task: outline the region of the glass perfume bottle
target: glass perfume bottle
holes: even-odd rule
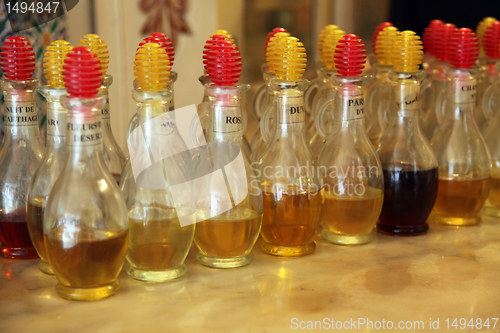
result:
[[[318,176],[314,171],[316,161],[306,142],[305,123],[304,92],[310,82],[301,78],[306,66],[306,54],[302,44],[296,37],[273,37],[268,47],[269,64],[275,71],[277,78],[271,81],[271,88],[276,91],[273,107],[261,121],[261,129],[264,137],[271,138],[269,146],[262,158],[260,176],[264,202],[264,213],[261,234],[263,240],[262,250],[269,254],[286,257],[294,257],[310,254],[315,251],[316,245],[313,240],[321,220],[323,200],[323,193]],[[276,120],[275,131],[271,136],[268,119],[272,111]]]
[[[289,32],[283,31],[285,32],[276,32],[273,36],[269,36],[265,46],[266,54],[266,66],[262,68],[265,68],[269,74],[264,74],[267,86],[267,96],[266,103],[262,106],[261,111],[258,128],[251,142],[252,149],[252,153],[250,156],[251,161],[255,163],[259,163],[266,150],[268,147],[268,143],[262,135],[260,127],[260,122],[264,115],[272,109],[272,105],[274,98],[275,92],[272,88],[270,84],[272,79],[276,78],[276,76],[273,69],[269,67],[269,61],[267,55],[268,47],[270,39],[275,37],[280,38],[290,36]],[[269,126],[272,127],[274,126],[274,118],[272,114],[269,118]]]
[[[122,175],[121,189],[127,204],[129,224],[129,241],[127,258],[130,265],[127,272],[130,277],[141,281],[152,282],[163,282],[183,276],[188,271],[184,262],[192,243],[195,229],[195,211],[189,186],[184,189],[181,196],[173,196],[171,186],[188,181],[187,167],[185,157],[175,152],[185,152],[187,149],[175,125],[175,114],[168,108],[172,95],[170,83],[170,65],[168,55],[159,43],[142,43],[136,54],[134,69],[136,88],[132,93],[138,107],[138,125],[143,134],[139,137],[134,134],[129,140],[129,146],[133,146],[135,151],[140,151],[139,142],[143,142],[158,156],[171,156],[158,161],[134,178],[130,164],[136,163],[137,157],[132,157]],[[156,123],[153,119],[160,116],[162,117]],[[154,143],[161,139],[161,145]]]
[[[68,95],[61,97],[61,104],[67,109],[65,141],[66,159],[61,173],[49,194],[44,214],[44,238],[48,259],[54,273],[59,282],[56,287],[56,293],[64,299],[89,301],[109,297],[119,290],[118,276],[125,260],[128,238],[127,209],[121,193],[114,178],[105,165],[103,154],[100,110],[105,104],[105,98],[97,95],[102,81],[102,68],[98,57],[90,49],[80,46],[68,53],[63,66],[63,78]]]
[[[99,90],[99,94],[105,98],[106,103],[101,110],[102,120],[102,133],[104,161],[105,161],[106,165],[116,181],[119,184],[121,173],[126,159],[112,132],[110,118],[109,93],[109,88],[113,81],[113,77],[106,73],[109,62],[109,52],[106,43],[98,35],[92,34],[88,34],[81,39],[79,45],[89,48],[98,55],[103,71],[103,79],[102,84]]]
[[[335,54],[335,61],[338,74],[332,78],[333,84],[336,88],[336,94],[331,101],[336,114],[335,129],[331,134],[325,136],[324,123],[321,121],[326,110],[326,105],[318,113],[318,129],[327,139],[318,161],[318,169],[322,178],[325,195],[322,224],[323,230],[321,234],[323,239],[334,244],[364,244],[372,241],[374,237],[373,230],[381,211],[383,202],[383,183],[382,168],[377,155],[366,133],[364,119],[364,108],[363,87],[367,79],[361,75],[366,61],[366,52],[362,41],[355,35],[348,34],[339,41]]]
[[[38,81],[32,79],[35,68],[35,56],[32,46],[24,37],[16,36],[11,36],[4,43],[1,49],[0,64],[5,78],[0,80],[0,84],[4,95],[4,136],[0,150],[0,250],[2,255],[7,258],[28,259],[38,257],[30,237],[27,224],[26,205],[28,189],[33,175],[40,162],[44,149],[40,136],[38,124],[35,91]]]
[[[452,225],[472,225],[477,224],[481,221],[480,212],[487,198],[490,189],[491,169],[491,160],[484,140],[476,125],[473,117],[475,105],[477,72],[475,64],[479,51],[477,37],[470,29],[462,28],[455,32],[450,44],[450,58],[451,68],[447,71],[448,83],[443,121],[433,138],[431,144],[438,158],[439,170],[439,182],[437,199],[433,211],[433,220],[438,223]]]
[[[392,93],[392,86],[389,77],[389,72],[392,68],[391,50],[398,32],[397,28],[393,26],[388,26],[383,29],[377,37],[375,51],[378,62],[373,66],[376,73],[372,82],[365,92],[366,96],[365,100],[366,126],[368,135],[373,146],[376,147],[384,133],[387,120],[387,116],[386,112],[388,111]]]
[[[269,83],[271,79],[275,77],[274,73],[271,72],[267,63],[262,64],[261,69],[263,76],[264,83],[256,93],[253,102],[253,109],[255,118],[260,122],[262,115],[270,106],[272,104],[274,92],[270,90]],[[256,130],[251,139],[250,144],[252,154],[259,154],[259,156],[255,156],[256,160],[259,160],[265,149],[265,143],[262,138],[262,135],[260,130],[260,126],[257,126]],[[274,37],[276,33],[287,33],[287,30],[283,28],[277,27],[272,30],[268,35],[265,46],[265,52],[267,52],[267,48],[270,38]],[[251,161],[254,161],[253,157]],[[254,152],[258,151],[258,153]]]
[[[35,248],[41,260],[38,265],[39,269],[44,273],[54,275],[47,259],[44,241],[43,230],[44,212],[48,196],[63,167],[65,160],[65,141],[64,136],[66,111],[60,103],[59,97],[67,94],[62,77],[63,64],[67,54],[72,48],[67,41],[59,40],[53,42],[48,46],[45,54],[43,66],[48,85],[37,88],[37,92],[44,96],[47,102],[47,147],[41,161],[34,174],[28,191],[27,208],[27,219],[28,229]]]
[[[336,73],[336,68],[334,56],[338,42],[346,33],[338,28],[333,30],[326,30],[322,38],[323,43],[322,47],[321,58],[324,65],[320,70],[320,75],[318,79],[323,82],[315,96],[312,108],[313,119],[318,119],[318,110],[331,99],[335,92],[331,79]],[[315,158],[317,159],[324,146],[324,139],[317,129],[309,142],[309,146]],[[331,128],[333,120],[333,114],[328,108],[322,117],[323,126]],[[329,133],[332,130],[328,130]]]
[[[443,119],[443,114],[442,110],[444,101],[443,97],[445,92],[447,81],[445,72],[449,65],[449,58],[450,56],[449,47],[452,35],[456,29],[455,25],[447,23],[441,25],[436,28],[437,29],[433,47],[436,59],[429,64],[432,70],[432,74],[427,78],[421,86],[421,90],[427,89],[425,93],[421,91],[421,95],[425,96],[423,103],[424,110],[421,115],[422,123],[422,130],[429,141],[431,140]]]
[[[423,54],[420,38],[411,31],[404,31],[399,33],[394,44],[393,55],[394,72],[390,74],[393,87],[393,96],[389,114],[389,123],[377,150],[382,166],[384,177],[384,200],[382,210],[377,227],[380,232],[396,235],[418,235],[426,233],[428,229],[427,219],[435,203],[438,187],[438,166],[436,157],[427,139],[421,130],[419,118],[419,99],[420,83],[423,72],[418,70]]]
[[[483,114],[486,120],[480,128],[481,132],[485,133],[489,125],[489,120],[495,117],[500,107],[500,77],[499,73],[500,63],[500,21],[495,21],[488,26],[484,34],[482,43],[484,51],[484,55],[479,64],[480,73],[478,78],[477,91],[477,98],[478,100],[476,108]]]
[[[208,118],[210,122],[207,133],[207,145],[198,152],[193,161],[192,177],[197,180],[194,187],[203,194],[197,193],[197,223],[195,233],[195,242],[199,250],[197,258],[200,263],[206,266],[216,268],[234,268],[250,264],[253,259],[252,249],[258,237],[261,226],[263,208],[262,193],[242,143],[243,130],[241,104],[241,95],[249,89],[249,85],[237,85],[241,69],[241,59],[238,49],[230,40],[222,39],[210,44],[205,61],[207,74],[211,82],[205,86],[205,93],[209,98],[209,113]],[[191,135],[194,141],[198,140],[199,136],[194,130]],[[218,172],[224,169],[224,176]],[[235,163],[239,166],[234,168]]]

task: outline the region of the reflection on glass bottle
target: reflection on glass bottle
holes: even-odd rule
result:
[[[185,188],[181,195],[174,199],[170,187],[188,181],[187,164],[188,160],[179,152],[185,152],[187,149],[175,125],[175,114],[168,111],[172,93],[169,85],[170,69],[167,52],[157,43],[145,43],[137,51],[134,70],[137,88],[131,93],[138,106],[138,125],[142,130],[143,136],[133,135],[129,143],[139,149],[135,142],[144,142],[154,155],[171,156],[157,162],[134,178],[129,162],[122,175],[121,189],[126,200],[129,222],[129,243],[127,258],[130,265],[127,272],[130,277],[138,280],[150,282],[161,282],[177,278],[185,274],[187,270],[184,262],[191,246],[194,234],[195,211],[189,186]],[[161,126],[157,125],[153,118],[163,116]],[[155,144],[159,139],[161,144]]]
[[[208,117],[210,124],[207,131],[208,145],[201,149],[193,160],[193,179],[199,180],[195,185],[196,191],[209,190],[197,195],[196,209],[198,221],[195,232],[195,242],[199,250],[197,258],[200,263],[206,266],[216,268],[234,268],[250,264],[253,259],[252,249],[258,237],[262,220],[262,196],[260,186],[256,181],[254,171],[250,166],[250,161],[243,147],[243,131],[241,103],[242,94],[249,89],[249,85],[237,85],[241,69],[241,58],[238,49],[229,39],[219,39],[211,44],[206,55],[205,67],[211,82],[205,86],[205,93],[209,98],[208,107],[203,117]],[[193,140],[199,140],[199,134],[192,133]]]
[[[34,174],[28,191],[27,214],[27,220],[29,233],[34,245],[41,260],[38,265],[39,269],[46,274],[54,274],[47,259],[44,241],[43,230],[44,212],[47,198],[55,182],[59,176],[65,161],[65,141],[64,136],[66,111],[60,103],[59,98],[67,93],[64,84],[62,74],[63,66],[66,55],[72,48],[67,41],[58,40],[53,42],[47,48],[44,59],[44,72],[49,85],[36,89],[47,100],[47,147],[40,163]]]
[[[312,119],[318,119],[318,112],[321,107],[331,99],[334,93],[334,89],[331,78],[336,74],[336,69],[334,56],[338,42],[346,33],[338,28],[334,29],[330,28],[331,29],[325,29],[321,37],[323,43],[321,47],[321,57],[323,65],[319,71],[319,76],[318,80],[322,82],[319,87],[314,99],[312,107]],[[324,146],[324,139],[314,125],[315,131],[309,142],[309,146],[316,160]],[[328,109],[323,116],[321,125],[330,128],[326,131],[330,132],[333,120],[332,115],[332,111]],[[326,26],[328,27],[335,27],[337,26]]]
[[[422,48],[420,38],[411,31],[404,31],[399,33],[394,44],[394,71],[390,75],[393,87],[393,95],[389,117],[389,123],[377,151],[382,165],[384,177],[384,201],[377,229],[382,232],[397,235],[418,235],[426,233],[428,229],[427,219],[435,203],[438,187],[438,167],[437,160],[428,141],[421,130],[419,119],[419,99],[420,85],[423,75],[418,69],[422,59]]]
[[[261,129],[264,137],[271,137],[269,122],[270,115],[274,113],[276,124],[269,146],[261,160],[260,175],[264,201],[264,215],[261,234],[263,239],[262,249],[269,254],[289,257],[306,255],[314,252],[316,247],[313,239],[316,233],[321,217],[323,201],[323,193],[318,176],[314,171],[316,161],[306,142],[305,131],[305,111],[303,94],[309,83],[301,78],[306,66],[306,54],[302,44],[296,37],[273,37],[268,47],[269,64],[275,71],[277,78],[271,81],[271,88],[276,91],[273,107],[261,122]]]
[[[11,36],[3,44],[1,54],[1,67],[5,78],[0,80],[0,84],[4,95],[4,136],[0,150],[0,250],[2,255],[8,258],[28,259],[37,257],[37,253],[30,238],[27,223],[26,209],[28,189],[33,175],[40,162],[44,149],[40,136],[37,117],[35,89],[39,81],[32,79],[35,68],[35,55],[30,44],[24,37],[16,36]]]
[[[383,197],[383,187],[382,168],[377,155],[366,133],[364,119],[364,109],[363,86],[366,80],[361,75],[366,59],[365,49],[361,40],[355,35],[345,35],[339,42],[335,56],[338,75],[332,78],[336,93],[331,101],[335,115],[335,130],[327,136],[325,146],[320,155],[318,162],[320,174],[324,184],[325,199],[322,223],[323,227],[322,236],[324,240],[337,244],[363,244],[372,241],[374,237],[373,230],[382,209]],[[321,120],[326,109],[326,105],[318,113],[318,130],[324,134],[324,124]]]
[[[389,26],[383,29],[379,34],[376,41],[376,47],[375,52],[378,62],[373,66],[376,73],[373,81],[366,90],[365,107],[367,121],[366,126],[368,135],[373,146],[376,147],[384,133],[387,120],[387,112],[390,108],[389,104],[391,99],[392,91],[392,86],[388,76],[390,70],[392,70],[392,62],[391,53],[395,38],[398,32],[397,27]]]
[[[103,152],[106,165],[116,181],[119,184],[121,173],[125,163],[125,157],[121,149],[115,139],[112,132],[110,120],[109,93],[109,88],[113,81],[113,77],[106,73],[109,62],[109,53],[105,41],[101,39],[98,35],[92,34],[88,34],[81,39],[79,45],[89,48],[98,55],[103,72],[103,79],[102,84],[99,90],[99,94],[104,97],[106,102],[104,106],[101,110],[102,118]]]
[[[66,157],[64,166],[49,195],[45,209],[44,238],[48,259],[53,271],[59,282],[56,287],[56,291],[60,297],[72,300],[96,300],[111,296],[119,290],[118,277],[125,259],[128,236],[127,212],[125,203],[115,180],[104,163],[102,143],[101,118],[100,109],[104,106],[105,100],[97,95],[102,81],[102,68],[97,55],[87,48],[79,46],[68,53],[63,69],[63,79],[69,95],[61,96],[61,104],[67,109],[65,141],[66,145]]]
[[[450,43],[450,57],[451,69],[447,70],[448,82],[444,105],[444,118],[431,143],[438,159],[439,169],[439,180],[438,193],[433,212],[433,220],[438,223],[453,225],[471,225],[479,223],[481,219],[479,214],[487,198],[490,189],[491,161],[485,142],[475,123],[473,116],[476,100],[476,78],[477,72],[475,64],[479,51],[477,36],[469,29],[463,28],[456,31]]]

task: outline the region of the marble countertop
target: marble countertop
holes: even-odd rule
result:
[[[43,332],[94,332],[295,332],[321,322],[323,331],[328,329],[328,324],[353,320],[356,324],[348,331],[365,332],[385,332],[390,330],[360,324],[358,317],[371,321],[376,325],[400,325],[413,326],[422,320],[424,329],[408,329],[407,332],[428,332],[431,318],[435,328],[439,318],[439,328],[431,331],[454,332],[500,332],[500,322],[493,328],[494,318],[500,318],[500,220],[486,217],[480,226],[457,228],[432,225],[427,235],[410,238],[403,238],[377,234],[375,242],[360,246],[333,246],[317,238],[317,249],[314,254],[306,257],[285,259],[264,255],[258,244],[254,249],[255,259],[251,265],[239,269],[219,270],[204,267],[196,262],[194,247],[187,260],[188,271],[187,276],[168,283],[152,284],[131,280],[123,270],[120,276],[121,291],[110,298],[94,302],[77,302],[63,300],[56,295],[54,287],[57,279],[40,272],[37,267],[38,260],[17,261],[0,258],[0,333]],[[469,325],[463,329],[446,326],[448,317],[450,326],[456,318],[489,320],[490,328],[472,329]]]

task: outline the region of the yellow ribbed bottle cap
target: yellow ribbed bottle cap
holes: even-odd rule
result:
[[[64,62],[68,52],[73,49],[69,42],[62,40],[56,40],[49,45],[44,55],[43,64],[43,71],[47,80],[49,86],[53,88],[64,88],[65,86],[62,74]]]
[[[322,52],[324,40],[325,35],[330,33],[333,31],[340,29],[338,26],[331,24],[326,26],[321,30],[321,31],[318,38],[318,42],[317,47],[318,45],[318,51],[321,59],[322,55]]]
[[[290,81],[300,81],[305,71],[307,60],[307,58],[303,44],[298,38],[290,36],[277,36],[282,33],[277,33],[270,41],[266,55],[266,59],[271,72],[274,73],[279,80]]]
[[[323,44],[321,55],[321,59],[327,68],[331,70],[336,70],[334,60],[335,50],[339,41],[345,34],[345,32],[339,29],[328,31],[328,33],[324,35]]]
[[[485,33],[487,29],[493,22],[497,21],[497,19],[492,17],[486,17],[479,23],[476,29],[476,33],[479,43],[480,48],[480,52],[484,52],[483,45],[483,38]]]
[[[279,40],[283,39],[290,36],[291,35],[287,32],[281,32],[277,33],[272,37],[270,39],[266,49],[266,61],[268,65],[270,73],[275,73],[273,69],[271,68],[270,63],[271,56],[275,54],[275,48],[278,41]]]
[[[215,30],[211,37],[214,35],[222,35],[226,37],[226,39],[230,40],[231,42],[235,43],[233,36],[227,30],[219,29],[220,30]]]
[[[166,91],[168,83],[170,79],[170,72],[171,68],[168,55],[165,50],[159,44],[153,43],[146,43],[138,49],[135,57],[134,66],[134,74],[138,89],[146,91]]]
[[[95,53],[96,53],[100,61],[102,67],[103,75],[105,74],[108,68],[109,62],[109,52],[105,41],[101,39],[99,35],[93,34],[87,34],[79,41],[79,45],[89,48]]]
[[[384,28],[379,34],[377,38],[376,45],[376,55],[378,62],[382,65],[392,65],[391,52],[396,37],[398,32],[397,28],[392,26]]]
[[[404,32],[399,32],[395,39],[394,45],[392,51],[392,63],[395,72],[405,73],[409,73],[418,71],[423,58],[423,46],[419,36],[412,31],[402,31]]]

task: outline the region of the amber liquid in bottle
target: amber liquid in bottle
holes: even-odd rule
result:
[[[249,253],[259,234],[262,216],[255,211],[247,208],[236,207],[227,214],[223,214],[203,221],[196,224],[195,237],[195,241],[201,253],[207,256],[223,258],[228,257],[236,257],[245,255]]]
[[[325,192],[325,201],[322,225],[326,229],[332,233],[344,235],[361,235],[371,233],[374,226],[379,216],[383,199],[383,194],[382,190],[373,188],[366,186],[364,195],[337,195],[334,191]]]
[[[263,195],[264,213],[261,233],[265,242],[285,247],[304,246],[310,244],[314,246],[313,239],[317,229],[317,222],[322,214],[323,190],[312,192],[306,192],[294,186],[289,186],[284,190],[277,193],[273,193],[269,186],[262,185]]]
[[[484,211],[484,213],[488,215],[500,217],[500,178],[498,178],[492,177],[490,181],[490,190],[489,195],[485,204]]]
[[[38,258],[38,256],[30,237],[26,220],[26,208],[22,207],[6,214],[0,210],[0,242],[2,246],[2,255],[9,258],[18,258],[18,256],[24,259]]]
[[[50,266],[48,262],[44,240],[43,229],[43,219],[46,202],[46,198],[42,197],[35,197],[30,201],[28,201],[27,206],[27,216],[28,226],[31,236],[34,245],[38,252],[43,263],[48,266],[50,273],[51,271]]]
[[[490,188],[491,178],[471,180],[449,180],[440,178],[439,181],[437,198],[434,208],[434,221],[438,223],[454,225],[471,225],[479,223],[481,220],[479,213],[488,196]]]
[[[196,216],[194,212],[186,218],[193,220],[193,224],[183,227],[180,225],[178,213],[182,214],[183,210],[178,208],[177,210],[173,208],[156,206],[157,207],[135,207],[129,213],[129,233],[130,235],[127,255],[127,259],[134,268],[140,270],[164,270],[176,268],[183,264],[186,255],[193,235],[195,218]],[[148,212],[146,218],[143,218],[143,210]]]
[[[105,290],[114,284],[118,284],[117,277],[123,264],[123,259],[127,250],[127,244],[128,230],[115,232],[111,231],[101,231],[94,229],[90,232],[80,230],[78,239],[65,238],[65,229],[67,226],[53,229],[45,237],[50,262],[60,283],[56,288],[67,289],[66,293],[76,289],[91,288],[87,300],[92,300],[92,295],[98,294],[94,288],[102,287]],[[79,294],[85,293],[80,289]]]
[[[438,189],[437,187],[438,169],[412,171],[396,170],[387,170],[383,166],[384,182],[384,202],[377,227],[379,231],[399,235],[417,235],[426,233],[428,229],[428,225],[426,221],[433,208],[436,198]]]

